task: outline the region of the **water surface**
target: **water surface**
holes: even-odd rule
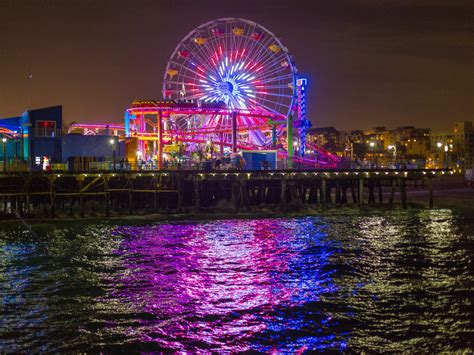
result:
[[[19,227],[0,226],[0,280],[2,288],[2,317],[0,325],[0,348],[3,352],[34,351],[168,350],[211,351],[309,351],[313,350],[360,351],[450,351],[472,349],[473,328],[471,322],[473,233],[474,221],[454,214],[450,210],[370,212],[343,210],[313,217],[208,221],[126,225],[103,222],[38,224],[33,227],[39,239],[33,237]]]

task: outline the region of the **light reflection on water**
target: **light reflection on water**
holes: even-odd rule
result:
[[[312,350],[395,351],[448,351],[472,348],[469,303],[472,296],[472,242],[473,222],[454,215],[450,210],[373,212],[369,213],[348,210],[315,217],[167,223],[150,225],[72,224],[38,225],[34,227],[48,247],[47,251],[38,247],[37,241],[17,229],[0,229],[0,279],[2,286],[2,317],[0,329],[0,350],[5,351],[159,350],[308,351]]]

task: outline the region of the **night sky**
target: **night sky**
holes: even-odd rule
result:
[[[473,120],[474,96],[473,47],[473,1],[409,1],[393,0],[315,1],[299,2],[294,0],[224,1],[148,1],[62,0],[50,1],[0,0],[0,117],[19,115],[30,105],[36,107],[63,104],[65,121],[92,122],[123,122],[123,112],[135,98],[159,98],[167,60],[180,40],[199,24],[222,17],[240,17],[260,23],[278,36],[294,56],[299,72],[309,77],[308,112],[315,126],[334,126],[340,129],[361,129],[376,126],[396,127],[402,125],[413,125],[438,129],[451,127],[453,120]],[[33,79],[26,79],[31,71]]]

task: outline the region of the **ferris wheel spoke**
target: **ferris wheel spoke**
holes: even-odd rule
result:
[[[173,64],[174,66],[178,66],[185,70],[185,72],[190,72],[196,74],[198,76],[202,75],[204,78],[204,75],[199,73],[199,75],[197,71],[196,71],[186,66],[182,63],[181,63],[174,61],[170,61],[170,64]]]
[[[267,65],[272,59],[272,54],[268,48],[268,47],[271,43],[271,40],[264,43],[259,43],[259,44],[255,50],[254,59],[255,63],[259,63],[258,64],[257,68],[263,67]]]
[[[263,76],[269,75],[267,73],[271,70],[277,70],[283,72],[291,72],[291,69],[287,67],[282,66],[281,64],[286,56],[277,56],[279,57],[274,57],[269,59],[264,63],[260,66],[258,72]]]
[[[263,58],[270,55],[268,47],[268,46],[273,43],[272,38],[268,38],[264,40],[266,41],[264,42],[258,42],[254,43],[252,50],[253,55],[255,64],[256,63],[258,63],[258,67],[262,66],[262,58]]]
[[[274,82],[272,83],[279,82],[282,86],[286,82],[288,88],[288,83],[292,83],[288,79],[292,80],[292,75],[290,74],[284,74],[279,71],[275,71],[273,72],[268,72],[266,76],[258,77],[255,80],[255,85],[261,84],[264,83],[269,83]]]
[[[206,42],[206,44],[202,46],[199,50],[199,54],[203,57],[199,57],[204,61],[202,62],[207,63],[207,69],[214,68],[215,66],[213,62],[212,61],[213,56],[214,58],[215,53],[212,52],[212,47],[213,41],[209,39],[209,43]]]
[[[263,106],[262,102],[265,102],[269,104],[267,105],[271,105],[273,106],[277,105],[278,106],[284,107],[287,106],[278,101],[268,99],[266,98],[260,97],[256,100],[257,102],[257,104],[262,104]]]
[[[289,75],[293,77],[292,73],[279,66],[276,62],[273,66],[269,66],[263,69],[259,74],[260,77],[265,77],[275,75],[273,74],[278,73],[279,76]]]
[[[292,79],[292,75],[290,74],[287,75],[279,77],[273,77],[263,78],[259,80],[259,84],[261,84],[265,85],[271,83],[278,83],[278,85],[280,85],[284,86],[285,85],[281,83],[286,81],[284,80]],[[291,90],[288,86],[287,84],[286,86],[288,90]]]
[[[252,106],[254,109],[258,109],[262,108],[266,109],[267,112],[277,114],[281,114],[274,108],[270,107],[260,102],[256,103],[258,102],[256,100],[252,102]]]
[[[208,81],[207,80],[206,76],[202,73],[198,73],[198,71],[190,69],[190,68],[180,63],[173,61],[171,61],[169,62],[173,64],[179,66],[185,70],[184,72],[178,73],[182,76],[184,76],[190,79],[195,79],[192,81],[199,81],[199,79]],[[196,74],[196,78],[195,76],[194,78],[185,74],[188,72]]]
[[[209,69],[212,68],[212,63],[210,62],[209,55],[207,59],[202,59],[207,57],[205,56],[201,57],[199,52],[194,52],[196,53],[196,57],[198,59],[198,63],[197,64],[192,61],[191,58],[184,58],[184,60],[188,62],[195,67],[198,73],[200,71],[199,68],[202,69],[202,73],[201,74],[205,75],[204,71],[203,66],[209,68]],[[187,49],[189,47],[187,46],[183,46]],[[197,55],[197,53],[199,53],[199,55]]]
[[[211,68],[212,67],[211,56],[204,53],[204,49],[208,48],[207,47],[206,45],[202,46],[197,45],[199,44],[194,44],[200,48],[196,51],[191,48],[192,43],[183,43],[182,46],[190,53],[191,53],[197,57],[200,63],[198,63],[207,67],[207,68]]]
[[[289,89],[288,85],[285,85],[280,84],[276,85],[267,85],[263,88],[266,90],[278,90],[280,89],[289,90]]]
[[[283,53],[280,54],[275,55],[277,56],[270,56],[265,59],[259,66],[258,68],[263,68],[262,73],[264,73],[269,68],[273,69],[277,68],[283,70],[288,68],[282,66],[281,63],[286,59],[286,55]],[[289,67],[288,70],[290,70]]]
[[[247,24],[248,26],[248,35],[247,35],[244,43],[244,47],[248,49],[248,51],[252,40],[253,33],[254,35],[255,31],[256,33],[257,25],[253,23],[254,24]]]

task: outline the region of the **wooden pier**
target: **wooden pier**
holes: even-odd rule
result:
[[[111,216],[156,213],[199,213],[205,211],[229,212],[250,211],[265,206],[284,211],[293,210],[306,205],[318,205],[322,206],[351,204],[388,205],[400,204],[403,208],[407,207],[407,187],[428,188],[427,208],[433,207],[433,180],[453,172],[445,170],[379,170],[317,170],[239,171],[215,171],[207,172],[191,170],[64,172],[14,172],[0,173],[0,219],[18,214],[27,218],[50,217],[72,217]]]

